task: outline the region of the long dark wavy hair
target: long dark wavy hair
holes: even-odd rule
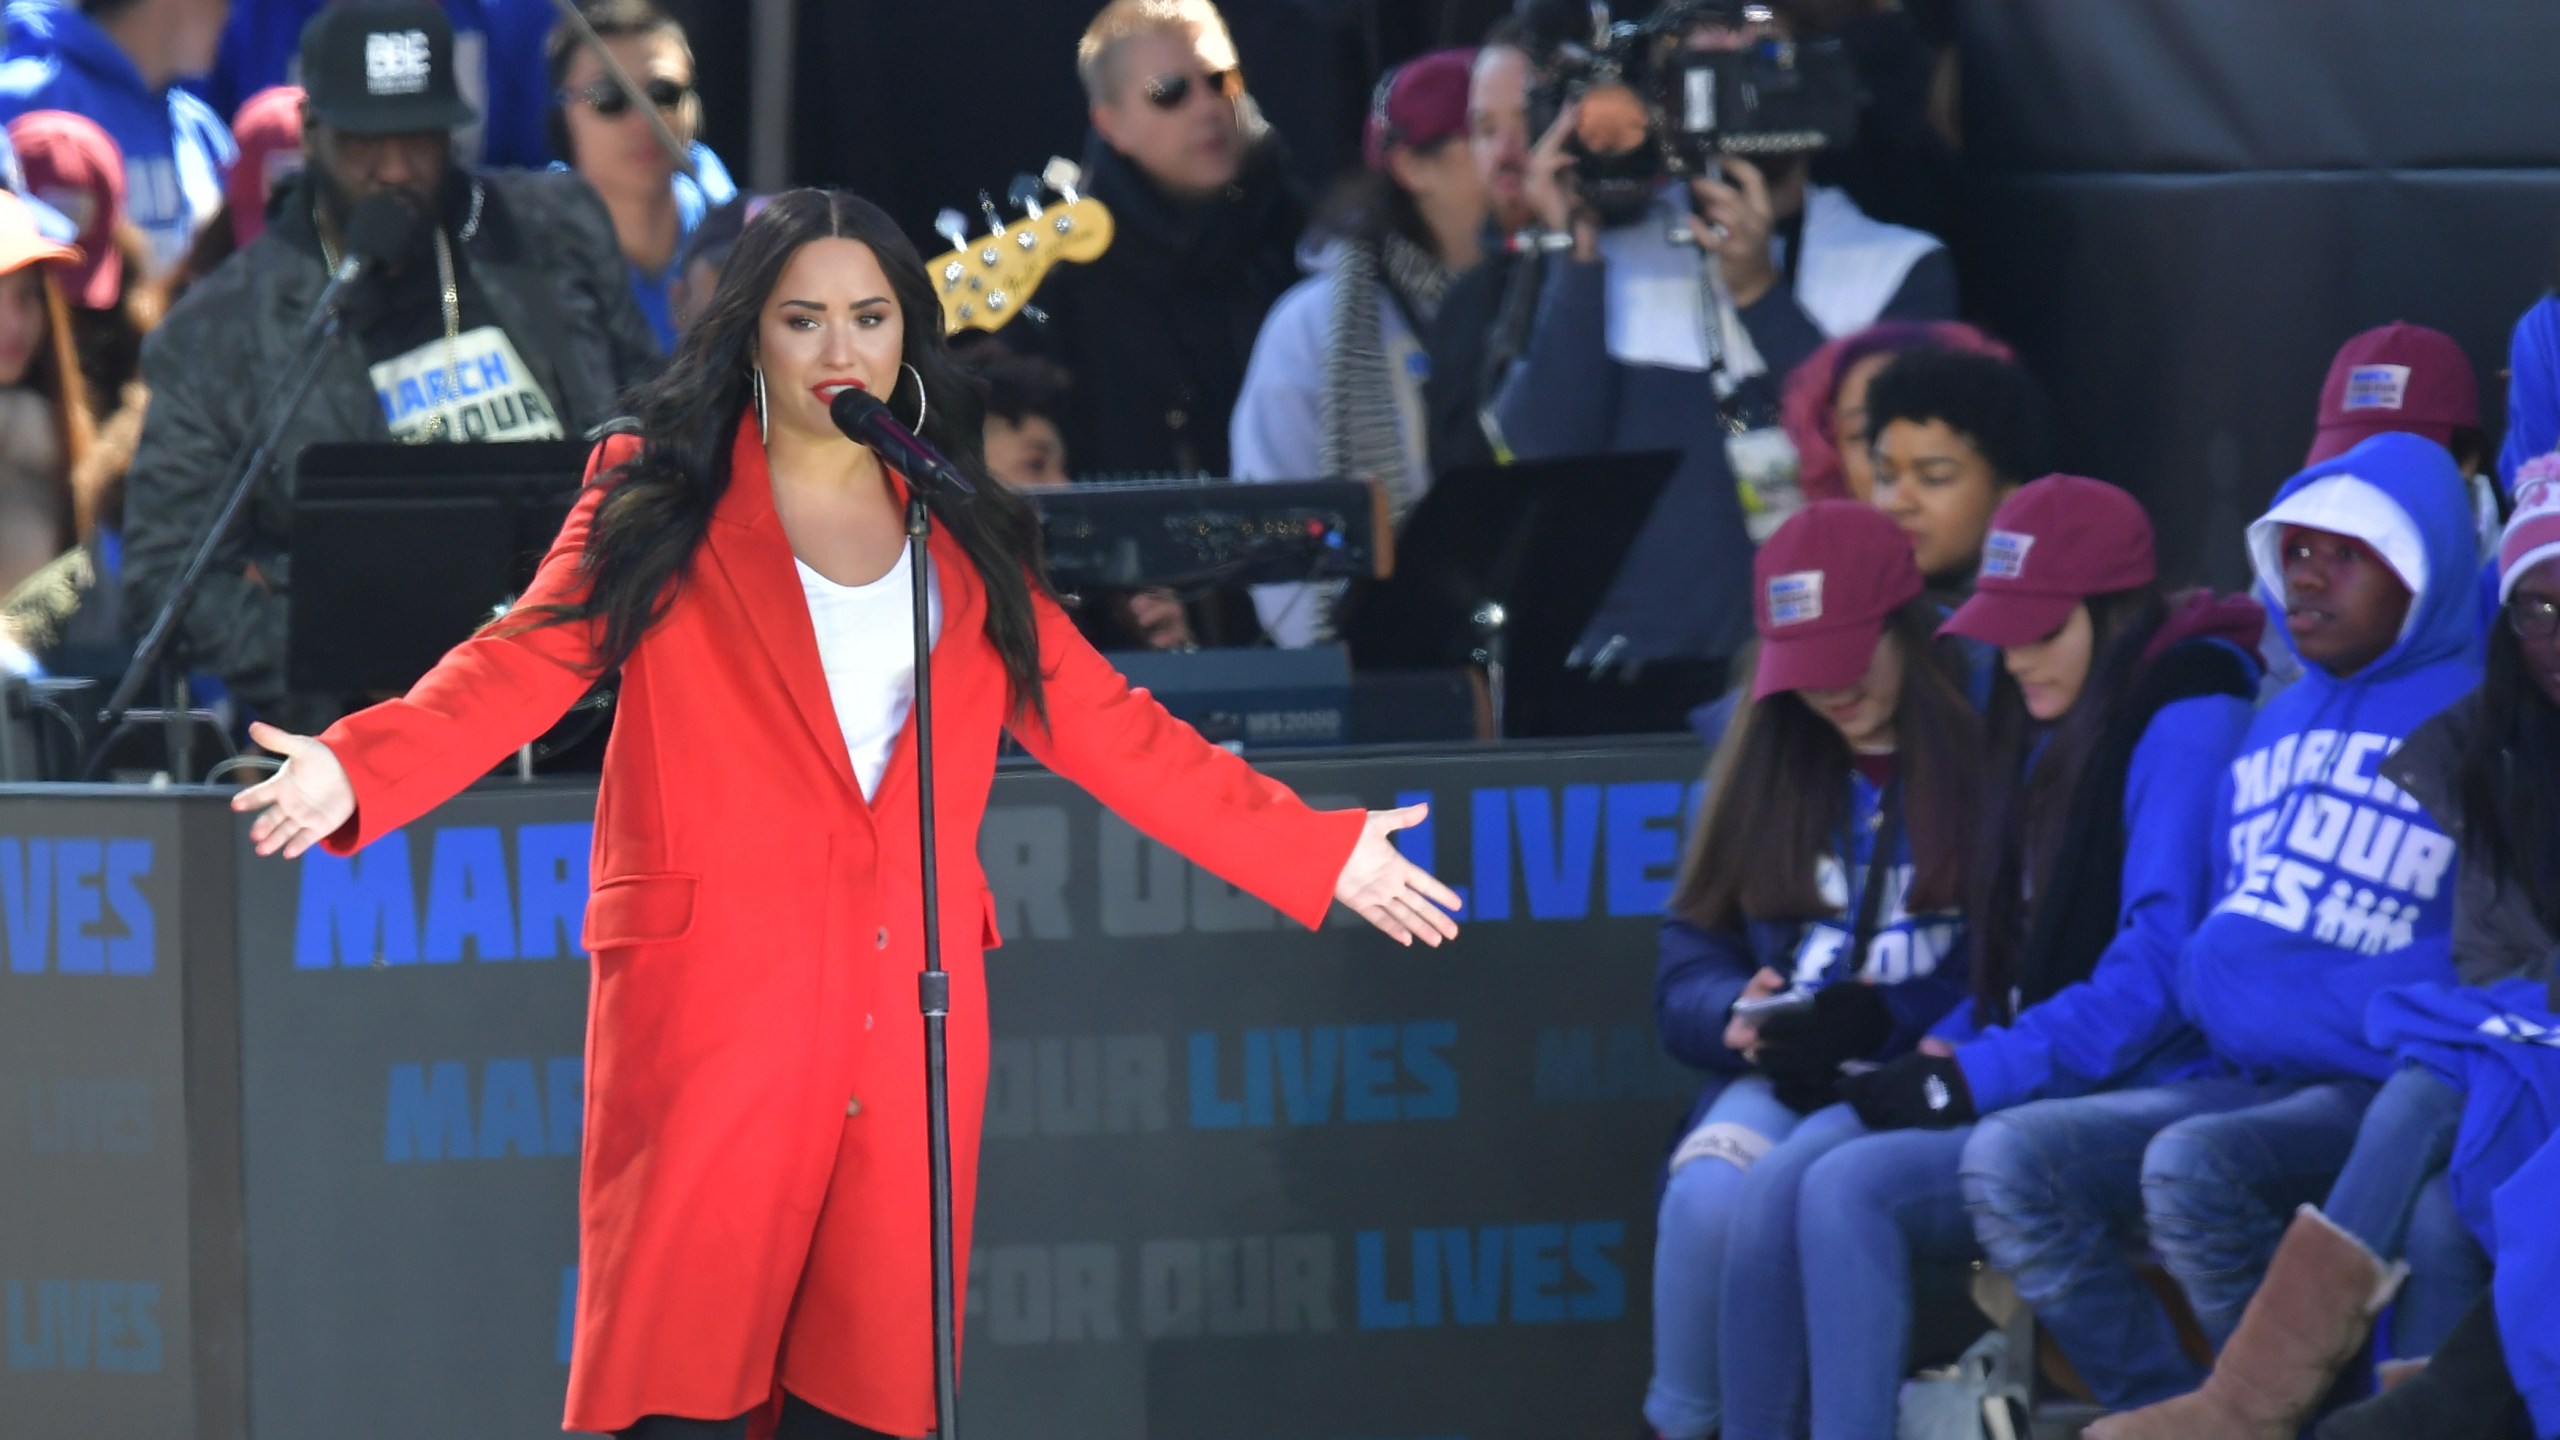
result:
[[[2457,775],[2465,865],[2486,864],[2499,891],[2514,885],[2546,928],[2560,934],[2560,712],[2530,677],[2519,640],[2503,615],[2492,629],[2480,692],[2480,716],[2460,760]]]
[[[1819,862],[1842,838],[1851,822],[1852,753],[1836,728],[1791,692],[1738,706],[1709,770],[1710,806],[1683,861],[1670,909],[1703,929],[1730,929],[1748,920],[1815,920],[1839,912],[1819,891]],[[1981,750],[1979,721],[1963,687],[1963,660],[1955,646],[1932,639],[1941,616],[1934,603],[1920,597],[1889,616],[1881,642],[1901,645],[1905,671],[1894,715],[1902,821],[1915,868],[1905,908],[1914,915],[1953,907],[1963,899],[1974,830]],[[1740,667],[1739,689],[1747,697],[1757,652]]]
[[[846,191],[799,189],[778,195],[745,227],[714,293],[659,375],[633,389],[627,400],[641,444],[635,456],[596,482],[607,486],[583,553],[584,599],[538,611],[531,624],[586,623],[602,628],[593,664],[598,675],[619,667],[671,602],[731,480],[731,448],[752,400],[751,374],[762,311],[789,260],[807,243],[829,237],[858,241],[877,256],[903,318],[905,370],[886,399],[895,415],[915,413],[917,376],[931,402],[921,435],[977,483],[973,498],[925,492],[932,519],[959,543],[978,572],[987,596],[985,631],[1007,672],[1013,712],[1046,718],[1034,594],[1049,594],[1036,517],[1028,504],[987,476],[983,460],[980,393],[946,346],[940,306],[919,253],[883,210]]]
[[[2032,914],[2031,895],[2046,895],[2059,880],[2052,874],[2082,777],[2110,721],[2141,678],[2146,650],[2168,616],[2168,603],[2157,583],[2090,597],[2085,602],[2093,631],[2090,670],[2071,709],[2049,726],[2028,714],[2021,691],[2004,666],[1996,665],[1986,727],[1988,738],[1984,805],[1967,908],[1974,951],[1971,972],[1977,1013],[1986,1023],[2007,1018]],[[2041,732],[2045,741],[2030,770],[2028,762]]]

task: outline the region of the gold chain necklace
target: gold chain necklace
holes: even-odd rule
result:
[[[451,247],[442,224],[434,224],[432,232],[438,265],[441,309],[445,344],[447,389],[444,404],[437,409],[413,443],[426,443],[445,439],[449,430],[448,413],[460,402],[458,348],[460,317],[458,283]],[[313,204],[313,220],[328,270],[334,273],[340,263],[337,249],[330,241],[315,198]],[[478,197],[475,193],[473,223],[477,222]]]

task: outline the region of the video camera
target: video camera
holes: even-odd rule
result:
[[[1604,1],[1525,0],[1521,12],[1533,38],[1530,134],[1543,135],[1567,102],[1580,101],[1580,113],[1569,143],[1584,199],[1608,226],[1641,219],[1665,178],[1719,173],[1719,157],[1765,158],[1803,155],[1851,141],[1864,97],[1847,49],[1835,38],[1791,39],[1780,33],[1770,5],[1736,0],[1667,0],[1648,20],[1614,22]]]

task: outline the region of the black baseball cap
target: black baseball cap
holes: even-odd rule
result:
[[[477,121],[478,113],[457,91],[452,26],[442,6],[422,0],[346,0],[325,6],[302,30],[300,64],[310,117],[336,131],[367,136],[454,130]]]

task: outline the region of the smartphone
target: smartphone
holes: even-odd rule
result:
[[[1797,1012],[1811,1008],[1815,992],[1797,987],[1769,995],[1740,999],[1733,1005],[1732,1012],[1735,1017],[1758,1021],[1774,1015]]]

